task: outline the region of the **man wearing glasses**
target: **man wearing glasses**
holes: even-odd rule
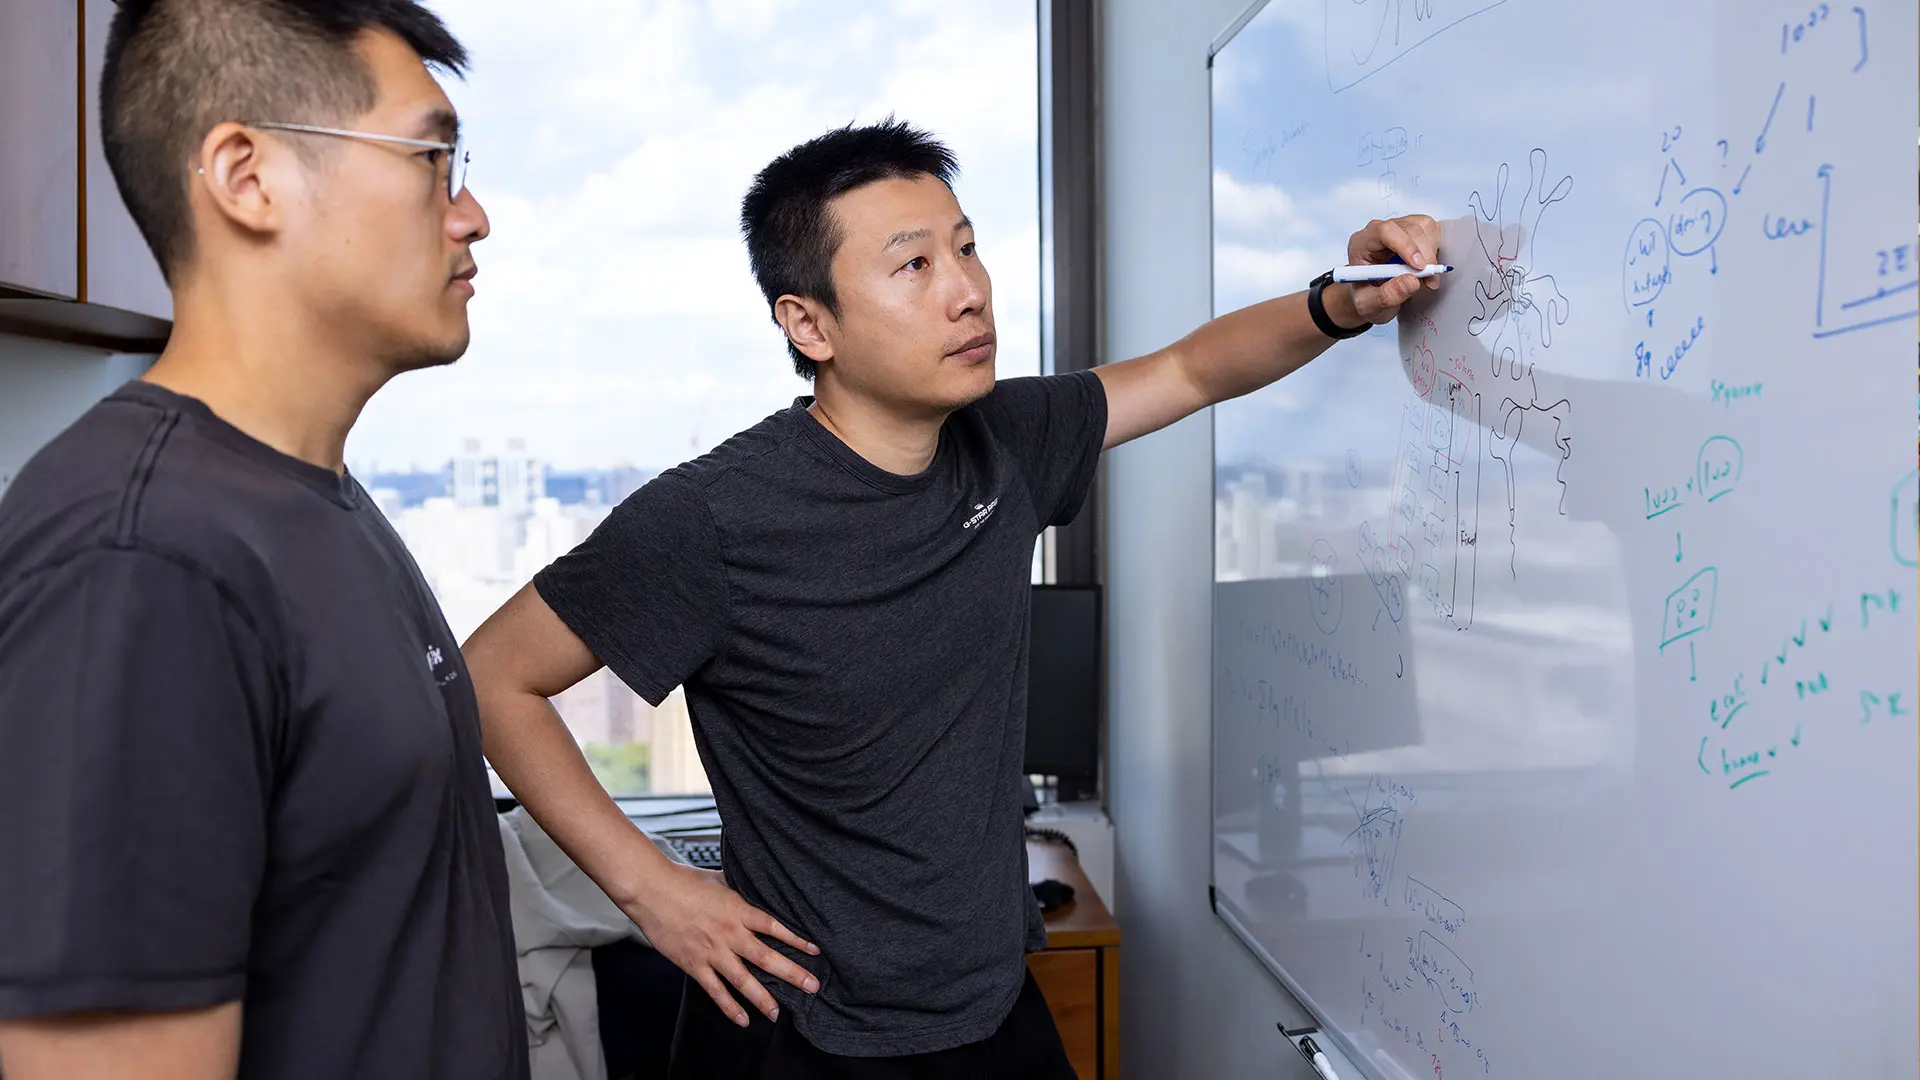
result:
[[[468,346],[473,244],[487,236],[487,216],[467,192],[453,109],[426,66],[459,71],[465,53],[434,16],[407,0],[124,0],[112,26],[100,91],[103,146],[122,194],[172,287],[176,319],[170,343],[148,375],[100,403],[23,468],[0,507],[0,859],[0,1071],[10,1080],[54,1078],[524,1078],[529,1068],[503,861],[471,690],[460,652],[407,551],[342,463],[345,439],[366,401],[397,373],[453,362]]]

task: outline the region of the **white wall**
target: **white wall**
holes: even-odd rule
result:
[[[148,356],[117,354],[101,350],[0,335],[0,477],[10,478],[29,457],[91,406],[123,383],[141,374],[153,359]]]
[[[1132,1077],[1313,1079],[1311,1070],[1286,1046],[1275,1025],[1298,1026],[1307,1014],[1215,918],[1208,906],[1210,789],[1208,700],[1212,522],[1210,417],[1202,415],[1112,452],[1106,466],[1109,712],[1108,802],[1116,827],[1116,907],[1123,927],[1121,1068]],[[1153,350],[1185,334],[1210,316],[1208,46],[1250,0],[1104,0],[1099,29],[1103,205],[1105,357],[1116,360]]]

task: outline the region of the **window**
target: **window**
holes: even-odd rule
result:
[[[968,3],[763,0],[638,3],[627,0],[427,0],[472,52],[469,79],[447,81],[475,156],[469,184],[490,215],[493,234],[476,248],[478,297],[471,303],[472,345],[459,365],[397,379],[367,408],[348,448],[351,463],[408,543],[461,641],[545,564],[580,542],[619,501],[661,470],[698,455],[805,393],[752,279],[737,225],[739,202],[756,170],[794,144],[839,125],[897,116],[940,134],[961,159],[957,194],[976,224],[981,253],[994,277],[1001,377],[1039,372],[1039,260],[1037,19],[1033,0],[974,0]],[[654,710],[604,670],[555,700],[601,781],[616,795],[706,792],[682,694]]]

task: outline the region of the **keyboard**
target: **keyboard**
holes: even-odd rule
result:
[[[716,871],[721,868],[721,841],[717,838],[709,839],[672,839],[670,843],[678,855],[693,866]]]

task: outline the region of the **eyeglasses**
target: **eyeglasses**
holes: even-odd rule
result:
[[[451,143],[417,139],[302,124],[259,121],[242,121],[245,126],[267,129],[324,135],[421,148],[441,151],[446,162],[447,193],[450,201],[456,201],[465,189],[470,157],[462,137]]]

